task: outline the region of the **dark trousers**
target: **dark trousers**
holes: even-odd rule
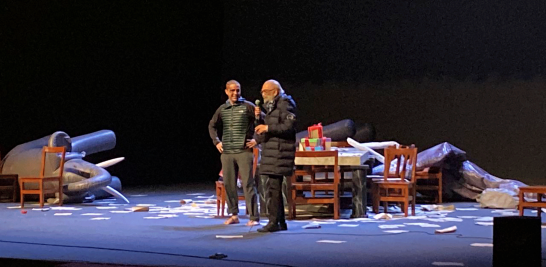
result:
[[[281,175],[262,175],[262,181],[266,180],[268,184],[267,183],[267,188],[269,200],[268,206],[269,218],[269,222],[276,224],[281,223],[285,223],[285,214],[283,196],[283,183],[284,177]]]

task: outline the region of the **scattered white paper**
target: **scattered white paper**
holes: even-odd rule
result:
[[[319,243],[326,243],[337,244],[344,243],[347,241],[331,240],[320,240],[316,242]]]
[[[435,233],[448,233],[455,232],[457,230],[457,226],[452,226],[447,228],[441,229],[437,229],[436,228]]]
[[[130,213],[133,211],[123,210],[117,210],[113,211],[109,211],[112,213]]]
[[[243,238],[243,235],[216,235],[216,238],[225,239],[241,238]]]
[[[83,208],[69,207],[51,207],[52,210],[80,210]]]
[[[55,213],[54,216],[68,216],[72,215],[72,213]]]
[[[85,213],[80,215],[84,216],[100,216],[104,214],[101,213]]]
[[[210,215],[208,216],[194,216],[197,218],[201,218],[208,219],[215,218],[215,216]]]
[[[180,203],[180,200],[168,200],[166,201],[163,202],[170,203]]]
[[[478,225],[487,226],[492,226],[494,225],[493,222],[477,222],[474,224]]]
[[[49,208],[34,208],[31,210],[44,211],[48,211],[51,209]]]
[[[512,212],[516,212],[519,210],[513,209],[497,209],[490,211],[493,213],[501,213]]]
[[[202,213],[183,213],[183,215],[190,216],[202,216],[206,214]]]
[[[6,208],[10,209],[18,209],[22,207],[20,206],[11,206]]]
[[[378,227],[382,229],[394,229],[402,227],[405,227],[405,225],[379,225]]]
[[[112,207],[108,206],[106,207],[95,207],[98,209],[106,209],[104,210],[109,209],[117,209],[117,207]]]
[[[152,207],[157,205],[155,204],[138,204],[135,206],[142,207]]]
[[[321,227],[321,225],[320,224],[316,224],[310,223],[312,224],[309,224],[302,226],[302,228],[307,229],[320,229]]]
[[[493,244],[491,243],[472,243],[471,246],[478,247],[493,247]]]
[[[342,224],[338,225],[338,227],[357,227],[360,225],[356,224]]]
[[[178,215],[174,214],[160,214],[157,216],[162,217],[171,218],[178,217]]]
[[[484,217],[480,217],[475,219],[475,221],[489,222],[490,221],[492,222],[493,221],[493,217],[489,217],[488,216]]]
[[[374,216],[374,219],[378,220],[381,219],[389,220],[392,219],[392,215],[390,214],[383,213],[379,213]]]
[[[210,196],[206,197],[208,196],[198,196],[195,198],[204,199],[211,199],[215,197],[216,196],[212,195]]]
[[[145,194],[137,194],[133,195],[128,195],[131,197],[144,197],[148,195]]]
[[[96,217],[94,218],[89,219],[91,220],[108,220],[111,218],[107,217]]]
[[[156,216],[158,217],[144,217],[144,219],[164,219],[167,217],[162,217]]]
[[[476,211],[479,209],[475,208],[456,208],[457,211]]]
[[[388,233],[392,233],[395,234],[409,232],[408,230],[386,230],[382,232]]]
[[[406,225],[411,225],[423,227],[440,227],[440,226],[436,224],[422,223],[403,223]]]
[[[195,195],[197,196],[198,195],[205,195],[205,193],[191,193],[186,195],[193,195],[191,196]]]
[[[457,216],[458,218],[465,219],[471,219],[480,218],[477,216]]]
[[[439,266],[464,266],[464,263],[456,262],[433,262],[432,265]]]

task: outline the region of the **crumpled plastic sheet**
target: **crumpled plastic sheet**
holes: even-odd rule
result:
[[[443,194],[446,201],[457,199],[461,197],[464,199],[476,199],[485,189],[494,188],[502,189],[504,193],[510,192],[510,195],[517,195],[519,191],[519,187],[527,185],[520,181],[509,179],[503,179],[490,174],[475,164],[466,159],[466,152],[446,142],[444,142],[428,149],[419,152],[417,158],[417,170],[422,170],[426,168],[442,168],[443,180]],[[384,168],[383,164],[372,168],[372,173],[378,175],[382,175]],[[525,198],[536,199],[536,194],[526,194]]]

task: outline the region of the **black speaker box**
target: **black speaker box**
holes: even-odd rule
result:
[[[516,266],[526,266],[531,267],[535,266],[540,267],[542,259],[541,256],[541,219],[538,217],[516,216],[509,216],[505,217],[495,217],[493,229],[493,267]]]

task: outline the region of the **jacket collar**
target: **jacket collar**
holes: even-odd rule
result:
[[[237,106],[243,103],[246,100],[242,97],[238,97],[240,98],[234,103],[234,105],[231,104],[229,100],[229,98],[225,103],[225,108],[228,108],[232,106]]]

